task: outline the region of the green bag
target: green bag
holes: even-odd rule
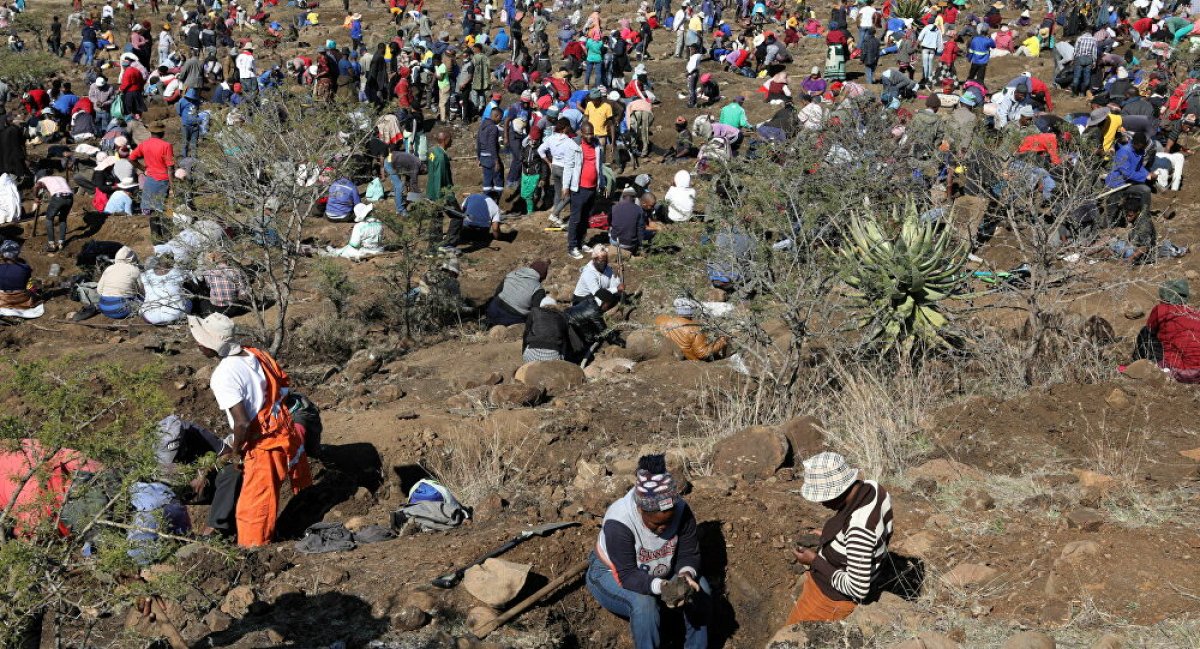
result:
[[[117,94],[110,107],[110,115],[112,119],[120,119],[124,117],[123,106],[123,94]]]

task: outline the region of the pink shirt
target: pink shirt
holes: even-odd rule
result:
[[[69,195],[73,193],[68,183],[64,178],[57,176],[45,176],[37,181],[36,185],[42,186],[49,194],[54,195],[64,194]]]

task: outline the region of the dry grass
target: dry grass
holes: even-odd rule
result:
[[[474,506],[493,494],[514,492],[528,486],[527,469],[537,458],[541,444],[540,437],[532,431],[526,431],[518,436],[504,434],[493,425],[488,425],[485,430],[464,427],[442,437],[443,445],[423,458],[423,465],[465,505]]]

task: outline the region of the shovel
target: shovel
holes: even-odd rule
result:
[[[436,587],[446,589],[456,586],[462,579],[466,570],[476,565],[482,564],[487,559],[496,557],[508,551],[527,540],[535,536],[545,536],[559,529],[577,526],[579,522],[569,521],[541,525],[524,531],[507,542],[465,566],[459,568],[454,571],[435,578],[431,583]]]

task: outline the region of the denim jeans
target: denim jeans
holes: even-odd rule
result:
[[[598,85],[603,83],[603,71],[602,62],[590,62],[586,62],[584,82],[585,87],[591,87],[591,79],[594,71]]]
[[[1077,62],[1073,63],[1073,79],[1071,88],[1074,93],[1082,93],[1087,91],[1091,84],[1091,79],[1092,65],[1082,65]]]
[[[936,51],[935,49],[921,47],[922,81],[932,81],[935,71]]]
[[[581,187],[570,195],[570,215],[567,225],[567,246],[568,252],[580,248],[588,228],[588,221],[596,193],[595,188],[585,188]]]
[[[623,588],[617,584],[609,568],[593,555],[586,577],[588,590],[603,607],[613,613],[629,620],[635,649],[658,649],[661,645],[661,603],[657,596],[639,594]],[[703,591],[694,596],[692,602],[682,608],[685,631],[684,649],[706,649],[708,645],[708,621],[711,610],[711,589],[706,579],[702,577],[697,580]]]
[[[388,177],[393,189],[393,195],[397,214],[402,216],[406,214],[406,209],[404,203],[406,197],[404,180],[396,171],[390,160],[385,160],[384,169]]]
[[[186,125],[182,127],[183,145],[183,157],[189,157],[198,154],[198,150],[201,128],[199,124],[193,125]]]
[[[149,214],[152,212],[161,212],[165,210],[165,203],[169,189],[169,180],[157,180],[146,176],[142,190],[141,203],[141,208],[144,214]]]
[[[496,164],[494,156],[489,156],[490,164],[481,164],[482,174],[482,191],[485,193],[498,192],[503,190],[503,181],[502,168]]]
[[[875,82],[875,66],[864,66],[865,74],[865,80],[868,85],[873,85]]]
[[[81,44],[83,55],[83,64],[89,66],[93,64],[95,59],[96,44],[92,42],[86,42],[86,41]]]

